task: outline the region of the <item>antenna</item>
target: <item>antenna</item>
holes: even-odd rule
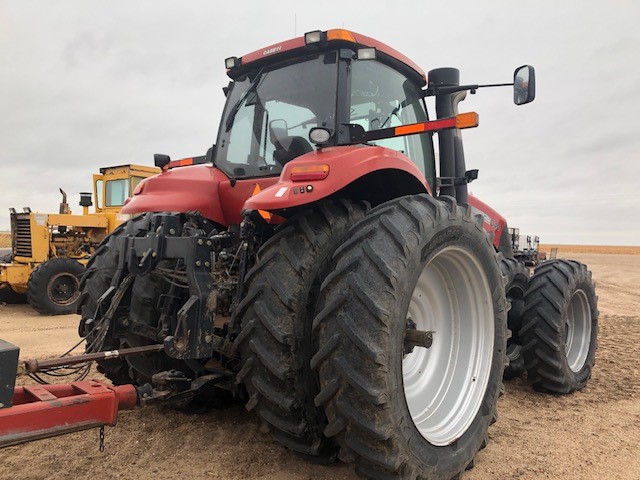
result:
[[[294,12],[294,37],[298,36],[297,35],[297,14],[298,13]]]

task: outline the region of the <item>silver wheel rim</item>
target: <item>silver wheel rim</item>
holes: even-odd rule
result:
[[[436,254],[425,267],[419,278],[412,295],[407,314],[418,330],[430,330],[434,332],[432,346],[428,348],[418,347],[404,356],[402,363],[404,393],[409,410],[416,428],[427,441],[436,446],[450,445],[464,434],[476,416],[486,392],[492,364],[495,327],[491,290],[485,272],[469,251],[463,248],[451,246],[443,249]]]
[[[586,360],[590,348],[591,330],[591,313],[586,293],[579,288],[573,295],[569,304],[565,321],[566,332],[565,345],[565,350],[568,363],[571,370],[577,373],[582,369]]]

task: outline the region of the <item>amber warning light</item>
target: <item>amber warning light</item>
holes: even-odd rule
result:
[[[322,180],[328,177],[329,171],[329,165],[325,164],[314,164],[312,165],[297,165],[292,168],[290,172],[290,179],[295,182],[302,181],[307,181]]]

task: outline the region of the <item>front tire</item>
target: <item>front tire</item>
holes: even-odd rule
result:
[[[530,282],[530,287],[525,296],[525,307],[520,335],[523,343],[522,351],[524,356],[529,379],[537,390],[561,394],[567,394],[583,388],[589,380],[594,363],[597,346],[598,320],[597,298],[591,273],[584,264],[576,261],[555,259],[545,262],[537,268]]]
[[[70,314],[76,311],[80,294],[80,278],[86,269],[74,259],[66,258],[55,258],[41,263],[32,271],[27,284],[27,300],[34,310],[43,315],[61,315]]]
[[[357,460],[359,473],[369,478],[407,478],[452,479],[474,464],[476,452],[486,444],[488,427],[495,419],[505,360],[506,326],[506,306],[503,283],[498,258],[478,218],[472,218],[468,208],[459,207],[452,198],[444,197],[440,202],[424,194],[393,200],[378,207],[352,229],[348,241],[337,250],[334,259],[336,266],[323,283],[319,310],[313,323],[319,337],[319,348],[310,365],[319,371],[321,390],[314,402],[325,409],[329,422],[324,434],[337,439],[342,448],[340,458]],[[408,346],[406,339],[409,329],[433,331],[433,343],[430,348]]]

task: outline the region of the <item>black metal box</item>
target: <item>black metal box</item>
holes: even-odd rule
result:
[[[0,408],[10,407],[12,404],[14,393],[19,354],[19,347],[13,345],[1,339],[0,340]]]

